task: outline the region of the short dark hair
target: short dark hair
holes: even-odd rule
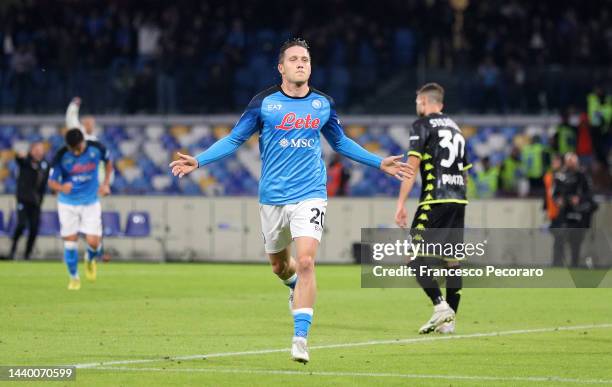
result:
[[[67,131],[65,135],[65,141],[67,145],[71,148],[74,148],[84,141],[84,136],[82,132],[79,128],[72,128]]]
[[[284,59],[284,54],[287,49],[293,47],[293,46],[297,46],[305,48],[308,52],[308,53],[310,57],[310,52],[308,43],[304,39],[300,38],[293,38],[284,42],[279,51],[278,63],[282,63]]]
[[[427,83],[420,88],[416,93],[418,95],[422,94],[426,95],[431,101],[436,102],[442,104],[444,101],[444,88],[437,83]]]

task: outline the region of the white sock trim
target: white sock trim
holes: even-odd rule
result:
[[[74,241],[64,241],[64,248],[70,250],[74,250],[78,249],[78,242]]]
[[[87,244],[87,248],[92,251],[97,252],[101,251],[102,247],[102,244],[100,243],[97,248],[93,248],[91,245]]]
[[[289,285],[293,283],[297,280],[297,273],[295,273],[289,278],[281,281],[286,285]]]
[[[313,308],[300,308],[298,309],[293,309],[292,311],[293,315],[305,313],[303,314],[309,314],[311,317],[313,314]]]

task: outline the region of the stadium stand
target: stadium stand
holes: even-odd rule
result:
[[[256,138],[252,138],[233,156],[211,168],[203,168],[183,179],[175,179],[169,173],[167,166],[176,151],[196,154],[229,132],[229,124],[164,125],[160,124],[137,125],[107,124],[98,133],[100,141],[107,146],[115,163],[116,173],[112,188],[114,194],[137,195],[141,194],[154,195],[256,196],[260,171],[259,151]],[[476,166],[471,173],[474,178],[480,169],[479,161],[488,156],[492,166],[498,166],[507,158],[514,147],[523,149],[534,136],[539,136],[546,147],[555,134],[554,125],[488,125],[466,125],[462,128],[467,139],[466,149],[470,161]],[[42,140],[49,149],[48,160],[63,144],[60,125],[39,125],[0,125],[0,193],[11,194],[15,192],[17,167],[14,158],[15,151],[22,150],[33,141]],[[347,134],[369,150],[383,154],[401,154],[407,146],[407,128],[406,124],[360,125],[351,124],[346,126]],[[400,184],[372,169],[363,167],[346,159],[353,172],[349,190],[351,196],[395,196]],[[324,141],[324,155],[327,159],[333,153]],[[520,167],[517,171],[516,180],[522,177]]]
[[[453,96],[455,110],[469,112],[542,112],[583,104],[582,98],[596,81],[611,81],[607,68],[612,50],[610,12],[602,12],[598,2],[535,2],[527,0],[472,2],[466,10],[461,10],[461,1],[388,1],[384,7],[368,7],[369,3],[341,0],[330,3],[321,0],[293,5],[293,18],[282,27],[275,21],[286,19],[284,2],[224,0],[169,2],[128,0],[101,2],[60,1],[56,2],[11,1],[0,4],[0,41],[4,42],[0,55],[0,111],[15,113],[63,112],[65,101],[76,95],[82,96],[87,110],[97,113],[203,113],[237,111],[243,108],[253,95],[278,79],[276,68],[276,50],[284,40],[298,32],[310,42],[315,69],[311,83],[335,97],[340,108],[349,112],[359,108],[371,115],[385,105],[389,111],[400,111],[407,106],[397,93],[409,85],[410,95],[418,83],[430,78],[442,83]]]

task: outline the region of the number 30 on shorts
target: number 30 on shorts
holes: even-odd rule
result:
[[[310,219],[310,223],[311,223],[315,225],[315,229],[317,229],[317,226],[323,228],[324,226],[324,220],[325,212],[318,208],[311,208],[311,212],[312,211],[314,216]]]

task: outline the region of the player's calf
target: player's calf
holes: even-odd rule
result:
[[[78,290],[80,287],[80,281],[78,273],[78,242],[69,240],[64,240],[64,260],[67,267],[70,278],[69,289],[74,290]]]

